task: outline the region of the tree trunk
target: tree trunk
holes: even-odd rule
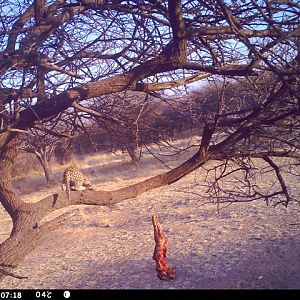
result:
[[[41,161],[41,164],[43,168],[46,179],[48,185],[51,185],[53,182],[53,176],[51,168],[48,162],[47,161],[43,161],[42,163]]]
[[[126,145],[126,149],[131,159],[131,162],[135,164],[139,161],[139,158],[137,154],[137,147],[136,149],[135,145]]]
[[[51,185],[53,182],[53,177],[51,168],[48,161],[46,150],[43,150],[39,151],[35,149],[34,148],[34,152],[38,159],[40,163],[43,168],[43,169],[47,183],[47,185]]]

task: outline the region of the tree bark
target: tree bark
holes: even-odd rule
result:
[[[131,162],[135,164],[139,161],[139,159],[137,153],[137,147],[136,149],[135,145],[126,145],[126,149],[131,159]]]
[[[47,159],[46,155],[43,155],[43,153],[36,153],[36,150],[35,153],[40,163],[43,168],[43,169],[48,186],[49,185],[53,182],[53,178],[52,171]]]
[[[51,169],[47,161],[45,162],[41,162],[44,172],[46,179],[48,185],[51,185],[53,181],[53,178]]]

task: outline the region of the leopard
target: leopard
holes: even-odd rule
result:
[[[93,190],[92,184],[90,182],[84,175],[80,170],[73,166],[71,166],[66,168],[63,175],[62,189],[63,191],[67,190],[66,191],[67,196],[69,204],[71,201],[70,190],[82,191],[88,189]]]

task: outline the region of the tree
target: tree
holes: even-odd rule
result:
[[[44,233],[57,227],[68,216],[64,215],[39,226],[39,220],[49,213],[69,204],[64,193],[54,194],[36,203],[25,203],[15,191],[11,179],[11,169],[20,145],[20,135],[30,129],[44,130],[50,122],[57,122],[65,113],[70,117],[65,121],[73,125],[73,130],[78,129],[78,114],[87,103],[98,97],[128,90],[151,93],[182,86],[208,78],[221,78],[223,83],[218,93],[217,110],[204,114],[202,137],[198,150],[191,158],[176,168],[137,184],[113,191],[88,191],[84,194],[74,193],[71,204],[85,204],[104,205],[135,197],[148,190],[173,183],[212,160],[226,161],[231,160],[239,162],[241,170],[251,170],[245,161],[252,158],[259,158],[267,162],[277,176],[280,190],[269,195],[255,194],[269,200],[274,198],[286,205],[291,199],[280,168],[273,157],[283,157],[299,159],[299,76],[299,1],[245,1],[241,0],[223,1],[152,0],[146,1],[80,0],[34,0],[30,6],[27,1],[1,0],[0,55],[0,95],[1,120],[0,143],[0,202],[12,218],[13,228],[9,238],[0,245],[0,278],[11,273],[11,269],[39,243]],[[253,89],[254,105],[231,111],[225,105],[225,85],[236,78],[244,78],[250,82]],[[278,138],[277,129],[281,133]],[[256,146],[252,147],[252,139]]]
[[[80,134],[81,129],[77,127],[76,121],[69,117],[68,114],[64,113],[58,119],[49,121],[44,125],[38,124],[28,132],[20,136],[21,144],[20,148],[26,152],[35,154],[37,158],[43,169],[48,186],[53,183],[52,172],[50,165],[50,161],[57,147],[62,148],[65,146],[67,149],[70,148],[71,140]],[[58,158],[63,162],[67,155],[65,153],[67,150]],[[75,134],[74,130],[78,131]]]
[[[47,184],[50,185],[53,183],[53,176],[52,171],[50,166],[50,162],[57,147],[62,143],[66,143],[66,136],[68,139],[68,136],[61,134],[58,135],[54,132],[49,133],[51,131],[44,128],[45,131],[32,130],[30,134],[25,134],[21,136],[22,143],[20,147],[24,152],[26,152],[35,154],[37,158],[43,169],[45,176]]]
[[[94,149],[104,149],[112,151],[119,150],[126,152],[130,155],[131,161],[135,163],[140,160],[142,148],[148,145],[160,143],[165,139],[170,138],[175,128],[178,128],[181,123],[183,118],[178,110],[172,106],[165,103],[161,97],[157,98],[141,92],[125,91],[96,98],[88,104],[88,108],[77,107],[81,112],[80,118],[82,119],[82,124],[85,124],[85,137],[80,137],[81,145],[83,139],[87,140],[87,144]],[[91,115],[96,118],[92,119]]]
[[[52,173],[49,163],[55,148],[55,143],[51,143],[50,141],[45,141],[41,139],[36,139],[29,141],[25,141],[23,145],[21,146],[22,150],[26,152],[35,154],[39,162],[43,168],[43,169],[48,186],[49,185],[53,182]]]

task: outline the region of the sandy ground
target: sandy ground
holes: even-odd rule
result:
[[[41,245],[31,252],[15,270],[16,274],[29,277],[21,280],[9,277],[0,282],[0,288],[50,289],[224,289],[300,289],[300,206],[293,203],[286,208],[282,206],[267,206],[263,201],[230,205],[219,210],[216,205],[204,204],[199,187],[194,187],[195,171],[173,185],[156,189],[143,194],[135,199],[130,199],[118,204],[104,207],[84,206],[72,206],[67,209],[79,209],[69,221],[58,230],[48,233]],[[156,277],[155,263],[152,259],[154,244],[151,214],[158,214],[165,234],[168,238],[167,261],[177,270],[178,278],[171,281],[162,281]],[[112,175],[97,185],[98,189],[111,190],[143,179],[146,173],[149,177],[163,170],[149,163],[148,169],[142,172],[134,167],[122,164],[123,168],[117,168],[119,176]],[[0,238],[2,242],[8,235],[11,227],[10,219],[1,206],[0,211]],[[24,196],[25,201],[36,201],[52,191],[44,190]],[[197,189],[196,194],[186,193],[187,190]],[[60,187],[53,187],[53,191]]]

